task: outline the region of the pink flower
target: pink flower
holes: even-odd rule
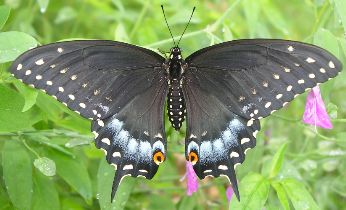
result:
[[[320,90],[318,86],[316,86],[308,93],[305,110],[303,117],[303,121],[304,123],[312,125],[322,127],[320,128],[330,129],[333,127],[330,120],[320,93]]]
[[[230,186],[228,186],[226,192],[226,196],[228,201],[230,202],[233,196],[234,192],[233,193],[233,188]]]
[[[186,162],[186,173],[182,180],[186,178],[185,177],[187,178],[187,195],[190,196],[195,192],[197,192],[198,188],[198,182],[197,175],[195,173],[192,165],[191,162],[187,161]]]

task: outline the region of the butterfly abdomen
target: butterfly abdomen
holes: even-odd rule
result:
[[[167,106],[168,113],[169,119],[173,127],[177,130],[179,130],[182,124],[182,123],[185,119],[185,108],[186,108],[184,99],[182,89],[180,85],[180,81],[177,79],[172,79],[170,85],[168,93]]]

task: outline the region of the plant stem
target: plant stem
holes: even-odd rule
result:
[[[90,139],[91,137],[92,136],[85,135],[65,130],[51,129],[53,130],[34,130],[30,131],[12,132],[6,132],[0,133],[0,136],[14,136],[29,135],[40,134],[45,136],[52,137],[60,136],[62,135],[66,137],[75,138]]]
[[[228,16],[233,10],[241,1],[242,0],[236,0],[223,14],[219,19],[215,22],[214,23],[210,28],[211,33],[212,32],[216,30],[224,20],[224,19],[228,17]]]
[[[33,149],[27,144],[25,140],[22,140],[23,143],[26,148],[30,151],[38,158],[40,158],[40,155]]]

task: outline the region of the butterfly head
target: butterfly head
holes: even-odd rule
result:
[[[171,57],[171,59],[176,58],[181,59],[181,49],[179,47],[175,46],[176,47],[172,47],[170,51]]]

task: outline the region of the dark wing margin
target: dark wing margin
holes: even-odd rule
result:
[[[260,119],[269,115],[280,108],[300,94],[309,89],[338,75],[342,68],[342,63],[334,56],[326,50],[316,46],[299,42],[283,40],[259,39],[252,40],[239,40],[223,43],[202,49],[189,56],[186,60],[192,70],[186,74],[196,74],[193,76],[199,82],[202,89],[209,90],[211,94],[215,96],[232,111],[248,119]]]
[[[259,119],[268,116],[305,91],[336,76],[342,70],[342,64],[337,58],[327,51],[316,46],[298,42],[282,40],[254,39],[256,40],[239,40],[223,43],[202,49],[187,57],[186,61],[189,67],[186,71],[183,88],[187,111],[187,132],[185,149],[186,153],[186,159],[192,162],[196,173],[200,179],[209,176],[217,177],[226,176],[232,184],[239,200],[239,195],[235,171],[235,167],[244,161],[246,151],[256,146],[256,135],[260,128]]]
[[[52,96],[72,110],[87,118],[92,120],[92,131],[95,135],[96,146],[105,151],[107,161],[117,169],[113,184],[112,193],[112,200],[123,177],[127,176],[152,178],[158,169],[158,165],[166,158],[166,140],[163,121],[164,111],[164,100],[166,96],[167,86],[166,77],[163,69],[161,68],[164,58],[152,51],[132,45],[113,41],[92,40],[88,41],[75,41],[55,43],[32,49],[17,58],[12,65],[11,71],[14,76],[30,86],[40,89]]]

